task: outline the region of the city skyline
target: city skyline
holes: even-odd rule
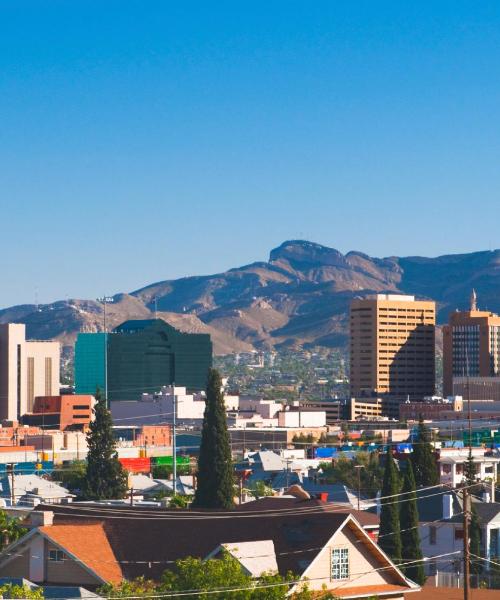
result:
[[[253,3],[251,10],[224,3],[214,7],[198,3],[176,7],[152,1],[146,11],[141,3],[55,2],[43,7],[29,1],[1,7],[1,45],[3,140],[1,153],[2,213],[7,224],[0,240],[4,286],[0,306],[98,296],[137,289],[154,281],[219,272],[268,257],[268,252],[286,239],[306,239],[345,251],[358,250],[372,256],[428,256],[486,250],[500,246],[496,228],[500,174],[497,167],[500,122],[496,109],[500,84],[494,76],[500,62],[500,5],[485,2],[480,8],[464,1],[438,7],[404,6],[396,2],[356,4],[319,2],[313,6]],[[488,216],[479,228],[472,228],[467,217],[478,203]]]

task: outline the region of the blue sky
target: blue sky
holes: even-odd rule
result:
[[[435,2],[319,1],[188,2],[112,0],[0,1],[0,184],[1,204],[0,267],[3,275],[0,306],[69,297],[89,297],[131,290],[160,279],[213,272],[267,258],[269,250],[289,238],[304,238],[348,251],[354,248],[376,256],[421,254],[434,255],[499,247],[500,185],[500,2]]]

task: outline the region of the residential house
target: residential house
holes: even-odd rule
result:
[[[0,478],[0,497],[3,501],[4,506],[15,504],[34,506],[41,503],[58,503],[71,501],[75,496],[61,485],[55,482],[47,480],[37,475],[22,475],[16,474],[14,478],[6,474]]]
[[[316,500],[300,500],[296,498],[265,498],[238,507],[222,519],[220,511],[207,511],[202,520],[197,513],[137,508],[100,507],[80,505],[59,505],[32,512],[34,519],[32,531],[0,553],[0,577],[6,575],[27,578],[36,583],[42,582],[84,586],[92,589],[104,582],[117,583],[122,580],[142,576],[158,580],[165,569],[175,560],[189,556],[204,558],[218,555],[223,547],[237,559],[245,571],[255,576],[264,572],[294,573],[299,582],[306,581],[313,590],[330,589],[338,597],[356,599],[374,595],[381,599],[403,600],[406,593],[420,590],[419,586],[406,578],[377,545],[363,525],[363,519],[373,520],[376,516],[361,512],[341,510],[337,506]]]
[[[442,448],[438,459],[440,475],[440,483],[444,485],[449,485],[456,487],[463,484],[465,476],[465,466],[469,457],[469,449],[465,448]],[[476,471],[476,477],[478,481],[483,481],[495,478],[497,465],[500,461],[499,457],[482,448],[472,448],[472,456]]]

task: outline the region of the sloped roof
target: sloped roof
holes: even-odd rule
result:
[[[16,499],[29,495],[38,496],[44,499],[57,499],[74,496],[65,488],[56,482],[50,481],[36,475],[17,475],[14,479],[14,494]],[[11,481],[8,476],[0,478],[0,495],[3,497],[11,497]]]
[[[117,561],[103,524],[99,523],[84,523],[80,522],[71,524],[57,524],[39,527],[38,530],[47,538],[76,558],[83,565],[90,569],[106,582],[119,583],[123,578],[122,569]]]
[[[262,540],[260,541],[224,543],[220,545],[239,562],[252,577],[259,577],[266,573],[271,574],[278,573],[278,566],[275,553],[273,540]]]
[[[102,535],[106,535],[110,545],[104,551],[108,558],[87,557],[97,568],[96,561],[110,560],[111,553],[120,564],[123,576],[128,579],[142,575],[156,580],[177,559],[192,556],[205,557],[222,543],[231,544],[269,540],[273,540],[279,572],[283,574],[291,571],[298,575],[302,574],[307,565],[343,523],[350,512],[323,504],[315,500],[298,502],[292,497],[290,502],[276,503],[269,512],[266,503],[251,502],[252,508],[231,510],[232,519],[227,512],[211,511],[187,511],[122,507],[108,507],[73,504],[38,507],[55,512],[53,523],[100,522]],[[109,577],[117,577],[120,569],[111,562]],[[69,531],[61,537],[73,547]],[[92,547],[99,543],[95,539]],[[58,529],[53,526],[47,530]]]

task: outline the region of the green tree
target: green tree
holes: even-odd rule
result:
[[[204,416],[198,466],[197,487],[193,506],[204,508],[215,508],[228,509],[234,507],[234,480],[230,441],[227,426],[223,392],[221,378],[217,370],[210,369],[208,377],[206,396],[206,406]]]
[[[8,516],[4,510],[0,510],[0,551],[27,533],[28,530],[21,525],[19,519]]]
[[[97,590],[100,595],[108,597],[147,597],[164,595],[180,592],[185,600],[199,600],[201,594],[197,591],[210,592],[209,596],[218,600],[312,600],[313,595],[305,582],[292,596],[288,596],[292,582],[297,579],[290,572],[284,577],[278,574],[264,574],[258,578],[253,578],[243,571],[239,562],[224,551],[219,559],[204,560],[190,557],[176,561],[174,568],[164,572],[159,585],[149,580],[142,578],[123,582],[118,585],[106,585]],[[333,596],[321,594],[323,598],[332,600]]]
[[[8,599],[16,599],[39,600],[43,600],[44,596],[43,593],[43,589],[38,587],[33,589],[26,585],[21,586],[12,584],[8,584],[0,586],[0,597]]]
[[[87,436],[88,447],[86,476],[83,485],[83,494],[85,498],[97,500],[121,498],[125,495],[127,488],[127,475],[117,457],[115,440],[113,436],[111,414],[106,405],[105,400],[98,389],[96,393],[96,404],[94,408],[94,419],[90,425],[90,430]]]
[[[477,512],[471,501],[471,497],[469,495],[469,505],[472,506],[469,528],[469,544],[472,557],[470,568],[471,575],[479,575],[482,571],[482,561],[474,558],[475,556],[479,557],[483,557],[481,550],[481,528]]]
[[[79,492],[83,489],[86,476],[87,465],[85,461],[74,461],[69,465],[62,466],[58,469],[54,470],[51,476],[53,480],[59,482],[68,489],[73,492]]]
[[[400,530],[400,522],[398,502],[398,496],[400,489],[399,474],[392,454],[389,450],[386,455],[386,460],[382,490],[379,542],[379,545],[395,563],[401,562],[402,554],[402,550]]]
[[[476,474],[476,466],[473,459],[472,450],[469,448],[468,458],[464,465],[464,480],[467,486],[471,486],[477,483]]]
[[[268,486],[264,481],[258,480],[249,486],[248,490],[252,496],[256,499],[258,499],[262,497],[271,496],[274,494],[272,487]]]
[[[157,592],[157,585],[154,581],[144,578],[142,576],[130,581],[124,580],[119,585],[107,584],[100,587],[97,591],[100,596],[118,598],[123,597],[127,598],[134,597],[155,596]]]
[[[421,549],[419,530],[419,518],[417,505],[416,486],[411,460],[407,460],[406,471],[404,477],[400,507],[401,544],[404,549],[404,562],[415,561],[420,561],[423,557]],[[425,582],[425,576],[423,562],[409,564],[403,568],[406,576],[422,586]]]
[[[221,559],[211,559],[204,561],[198,558],[191,557],[177,561],[175,570],[165,572],[162,577],[161,589],[166,592],[196,590],[209,591],[224,588],[230,588],[234,590],[211,595],[220,600],[224,599],[239,600],[250,600],[252,581],[251,577],[243,572],[239,563],[228,554],[223,554]],[[185,600],[198,600],[199,594],[184,596]]]
[[[434,454],[432,445],[430,443],[430,434],[429,430],[425,425],[421,416],[419,421],[417,437],[413,445],[412,460],[413,471],[417,488],[434,486],[439,484],[439,476],[436,458]]]

